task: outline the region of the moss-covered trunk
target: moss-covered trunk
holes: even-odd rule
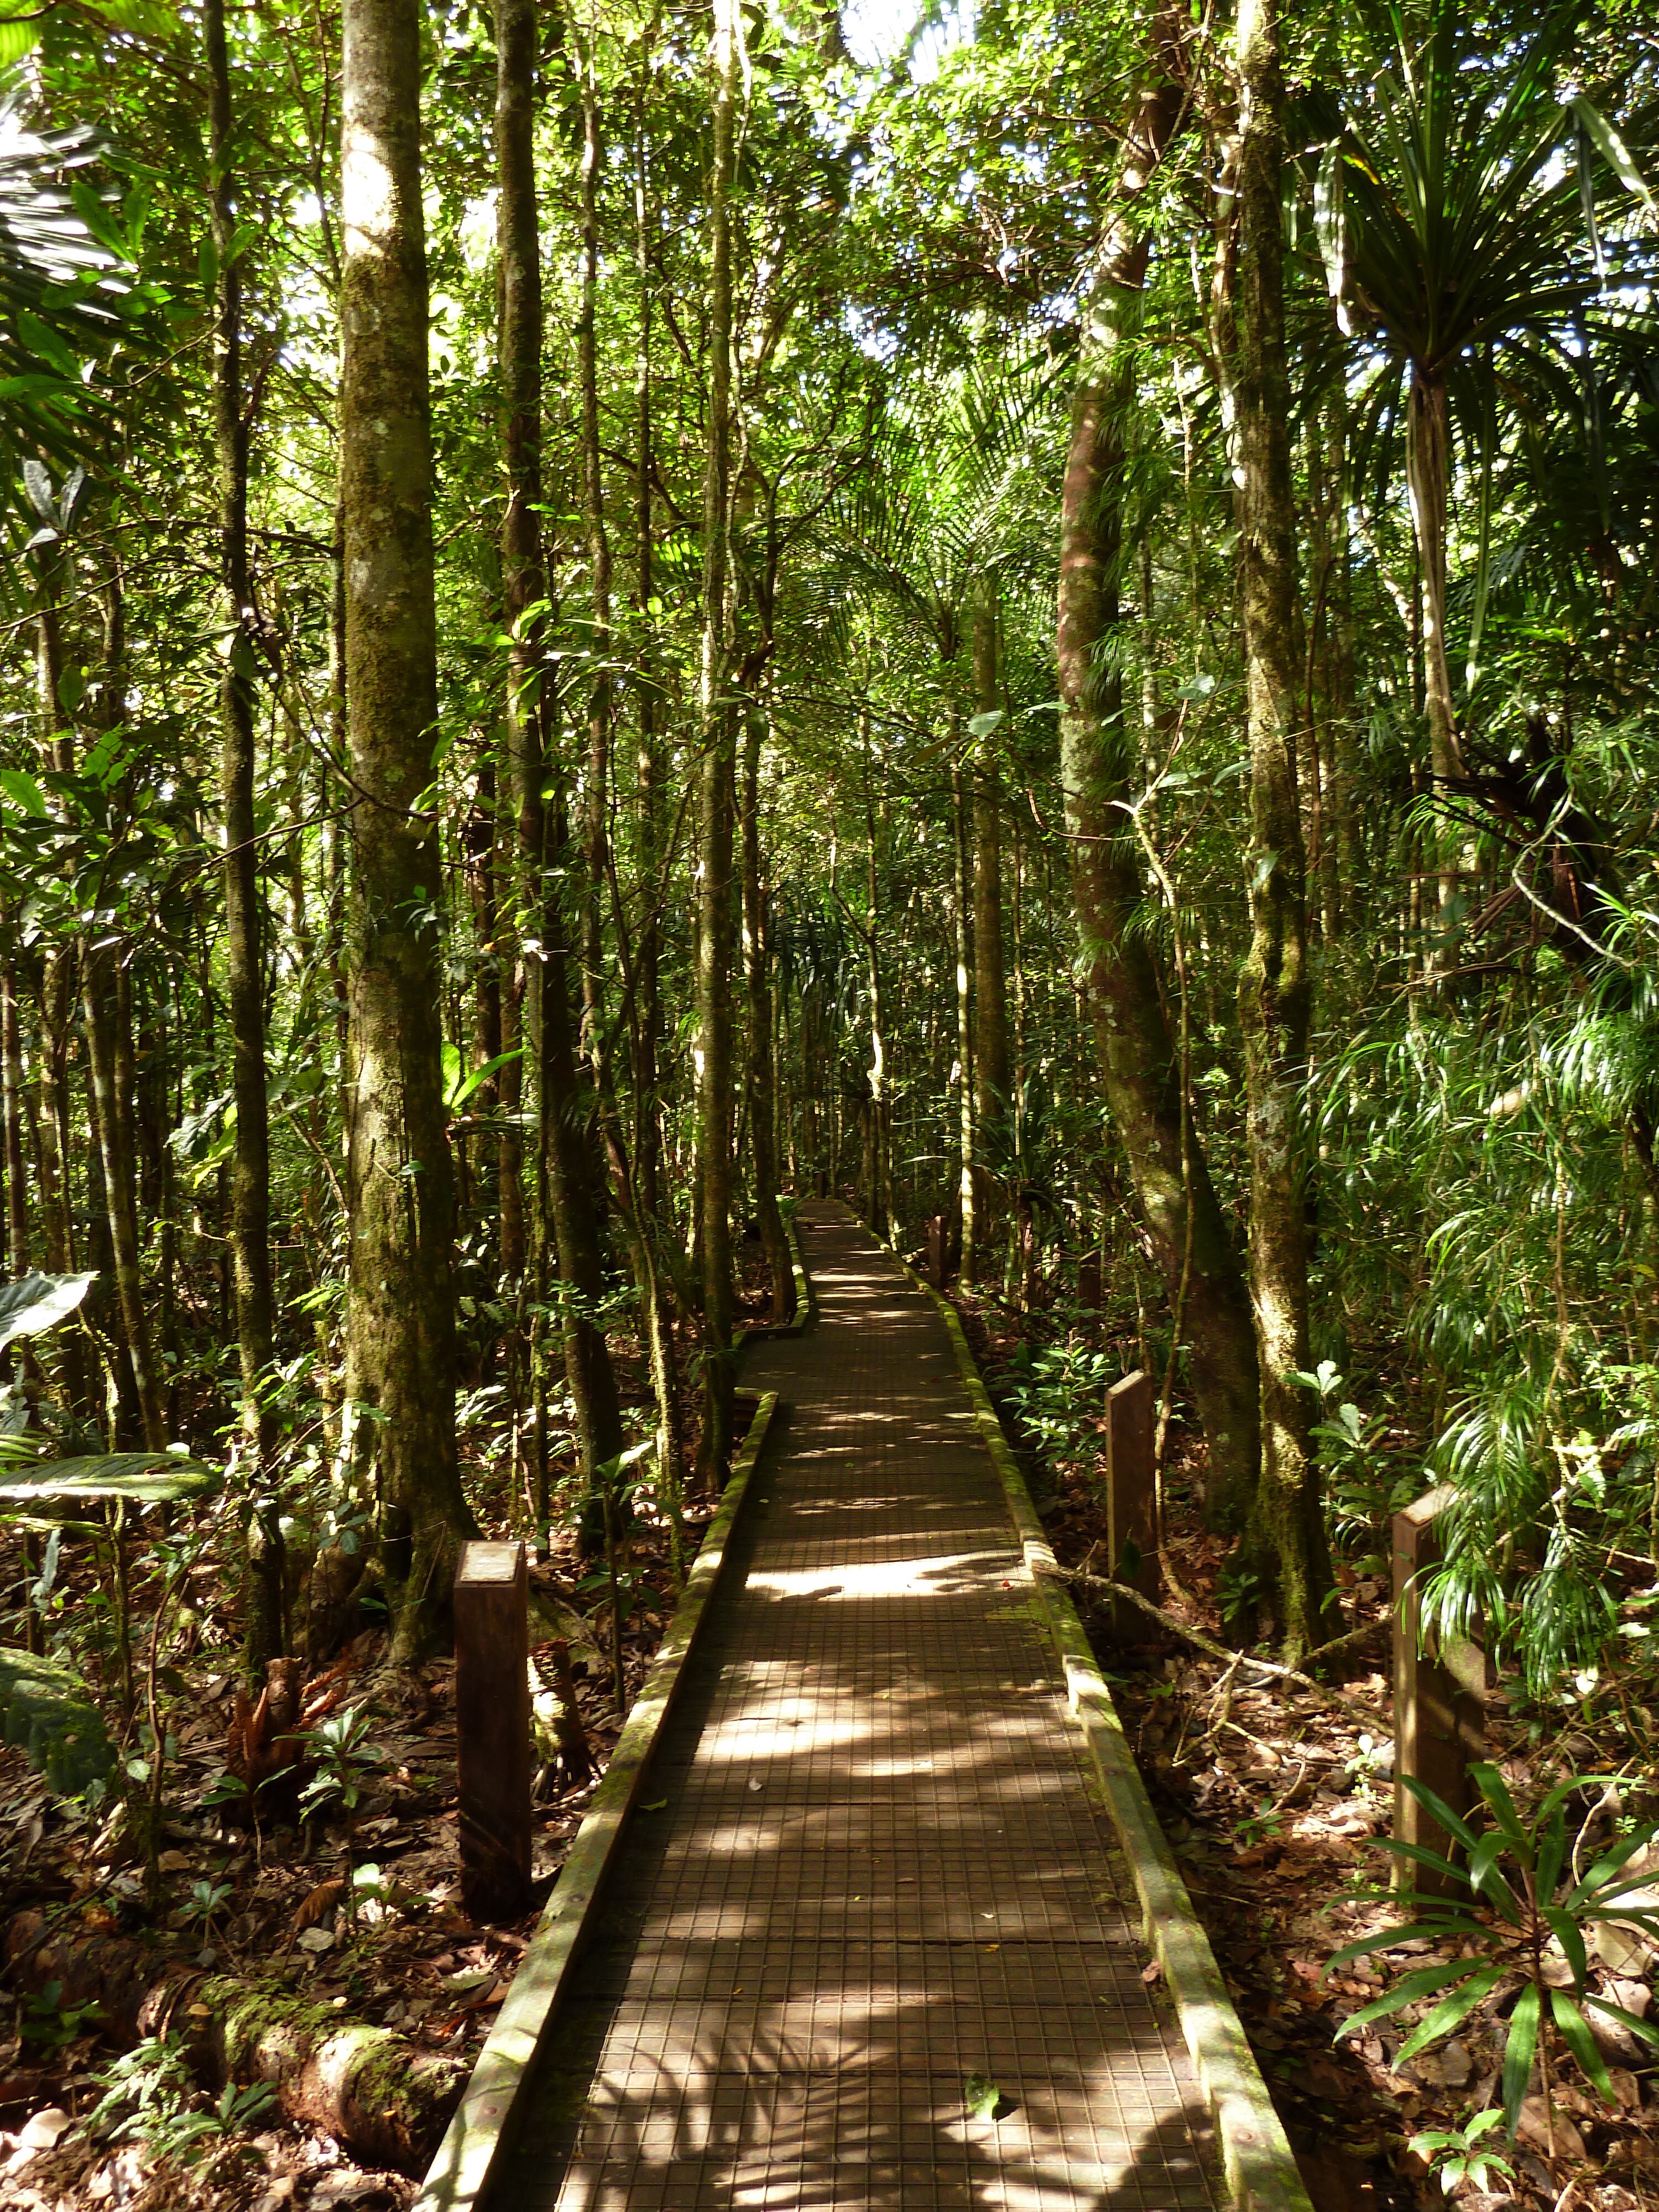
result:
[[[1274,0],[1245,0],[1237,24],[1240,80],[1238,310],[1234,395],[1250,794],[1248,885],[1252,942],[1240,975],[1239,1007],[1244,1046],[1250,1186],[1249,1273],[1257,1340],[1261,1411],[1261,1468],[1247,1537],[1290,1663],[1325,1638],[1322,1607],[1333,1585],[1310,1436],[1310,1393],[1298,1378],[1310,1364],[1304,1185],[1309,1164],[1303,1113],[1310,1004],[1305,860],[1298,793],[1298,658],[1294,625],[1297,576],[1283,273],[1284,90]]]
[[[353,854],[347,1086],[350,1233],[347,1397],[356,1412],[355,1459],[372,1486],[398,1658],[413,1657],[445,1614],[459,1542],[475,1529],[459,1482],[456,1447],[452,1170],[441,1074],[443,877],[432,789],[437,707],[428,352],[428,304],[421,178],[419,16],[414,0],[345,0],[343,13],[340,449],[349,809]]]
[[[329,2134],[362,2163],[420,2173],[435,2150],[465,2078],[465,2068],[451,2057],[422,2052],[390,2030],[345,2021],[337,2011],[239,1977],[206,1974],[123,1937],[55,1933],[46,1915],[31,1910],[14,1916],[5,1929],[4,1953],[8,1978],[21,1991],[38,1993],[56,1982],[63,2006],[96,2002],[106,2036],[124,2047],[170,2032],[181,2036],[192,2069],[205,2087],[269,2083],[287,2118]]]
[[[1107,1101],[1159,1265],[1174,1297],[1185,1279],[1183,1335],[1191,1346],[1191,1384],[1209,1443],[1207,1511],[1216,1526],[1242,1526],[1255,1488],[1258,1453],[1257,1365],[1250,1307],[1236,1253],[1189,1120],[1184,1174],[1179,1069],[1146,935],[1133,925],[1142,897],[1142,865],[1124,805],[1139,787],[1138,750],[1125,726],[1123,689],[1110,645],[1119,619],[1122,514],[1127,478],[1124,424],[1133,392],[1132,343],[1149,250],[1136,207],[1182,114],[1184,18],[1166,9],[1155,34],[1161,69],[1135,106],[1126,135],[1114,213],[1099,252],[1073,412],[1063,491],[1057,630],[1062,787],[1084,988]]]

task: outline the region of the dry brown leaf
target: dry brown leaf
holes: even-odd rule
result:
[[[343,1879],[336,1878],[323,1881],[311,1890],[296,1911],[291,1922],[290,1933],[296,1936],[317,1925],[325,1916],[337,1906],[345,1892],[345,1883]]]

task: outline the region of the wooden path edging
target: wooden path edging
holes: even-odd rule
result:
[[[1292,2152],[1166,1837],[1160,1827],[1082,1621],[1065,1586],[1024,1477],[1012,1455],[953,1305],[901,1260],[912,1283],[933,1300],[945,1322],[980,1431],[1001,1480],[1007,1505],[1065,1668],[1070,1711],[1080,1726],[1135,1885],[1146,1942],[1158,1961],[1217,2129],[1223,2166],[1237,2212],[1314,2212]]]
[[[459,2105],[410,2212],[471,2212],[485,2203],[509,2152],[523,2098],[544,2035],[567,1989],[657,1741],[677,1698],[687,1662],[722,1574],[732,1535],[779,1402],[775,1392],[761,1395],[746,1438],[706,1532],[665,1635],[612,1753],[494,2026],[474,2065]]]
[[[732,1351],[735,1355],[748,1341],[788,1338],[801,1334],[816,1323],[817,1308],[802,1254],[797,1223],[792,1215],[783,1222],[789,1250],[795,1297],[794,1311],[787,1322],[747,1325],[733,1331]]]

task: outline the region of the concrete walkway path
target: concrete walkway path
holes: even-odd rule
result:
[[[1145,1958],[1061,1696],[1056,1662],[942,1322],[890,1256],[836,1206],[805,1207],[804,1245],[821,1318],[805,1336],[757,1344],[745,1356],[744,1383],[780,1392],[789,1411],[767,1443],[733,1562],[652,1771],[599,1938],[559,2020],[500,2203],[515,2212],[847,2208],[991,2207],[1031,2212],[1212,2212],[1203,2107],[1178,2032],[1142,1978]],[[975,2075],[1000,2092],[1000,2118],[972,2116],[965,2085]]]

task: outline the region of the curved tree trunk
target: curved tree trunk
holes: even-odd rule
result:
[[[1255,1486],[1258,1455],[1257,1362],[1251,1312],[1237,1257],[1195,1138],[1189,1139],[1183,1176],[1180,1072],[1146,938],[1131,927],[1142,894],[1139,859],[1122,805],[1139,784],[1136,750],[1125,730],[1121,681],[1104,649],[1120,617],[1119,578],[1126,461],[1122,427],[1133,386],[1126,343],[1137,314],[1149,247],[1136,222],[1136,204],[1182,114],[1179,70],[1183,18],[1171,9],[1160,18],[1158,45],[1168,65],[1139,100],[1126,140],[1115,212],[1102,244],[1073,413],[1063,492],[1057,631],[1062,786],[1086,1000],[1107,1098],[1160,1267],[1174,1297],[1186,1271],[1185,1317],[1193,1389],[1209,1443],[1207,1512],[1216,1526],[1242,1526]]]
[[[340,450],[350,822],[354,854],[349,977],[349,1218],[347,1398],[356,1410],[353,1457],[372,1476],[398,1659],[415,1656],[446,1613],[459,1543],[476,1530],[459,1483],[456,1446],[452,1170],[441,1081],[441,853],[429,793],[437,711],[428,351],[428,306],[421,183],[419,15],[414,0],[343,0]]]

